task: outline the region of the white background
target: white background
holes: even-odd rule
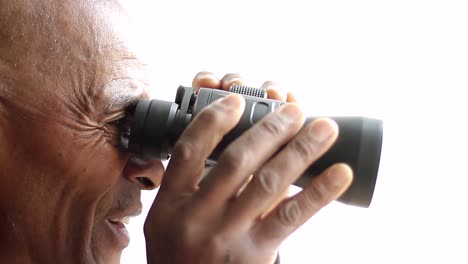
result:
[[[335,202],[319,213],[285,242],[281,249],[282,263],[290,264],[315,263],[468,263],[467,169],[468,127],[466,90],[468,86],[468,8],[464,1],[206,1],[128,1],[127,5],[140,24],[134,31],[146,32],[146,43],[152,48],[148,57],[153,68],[152,85],[155,98],[172,100],[179,84],[190,86],[192,77],[199,71],[212,71],[220,76],[232,72],[242,73],[250,86],[258,86],[267,80],[276,81],[297,94],[307,115],[362,115],[384,120],[384,143],[380,169],[373,202],[369,209],[346,206]],[[131,220],[132,243],[123,256],[122,263],[145,263],[145,247],[141,229],[144,217]],[[154,193],[145,193],[143,197],[146,210],[154,197]]]

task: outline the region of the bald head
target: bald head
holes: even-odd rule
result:
[[[47,94],[49,99],[60,95],[59,88],[65,86],[95,86],[93,75],[115,71],[115,67],[110,62],[130,57],[126,51],[127,47],[124,39],[120,38],[122,34],[117,34],[113,22],[116,16],[120,19],[126,17],[124,10],[118,1],[66,0],[0,0],[0,104],[4,105],[16,100],[24,101],[27,106],[37,99],[39,89],[41,94]]]
[[[86,1],[64,0],[60,1],[52,0],[0,0],[0,79],[4,85],[15,85],[19,80],[36,82],[40,79],[45,82],[52,75],[62,74],[68,70],[74,70],[73,66],[84,62],[89,63],[96,62],[109,51],[109,46],[120,41],[114,37],[111,23],[107,16],[112,13],[123,13],[118,1]]]
[[[66,62],[67,58],[92,59],[93,55],[92,47],[99,44],[100,38],[93,27],[97,24],[102,23],[95,14],[102,7],[85,5],[82,1],[53,1],[47,0],[43,1],[25,0],[16,1],[0,0],[0,57],[3,65],[1,74],[17,80],[19,76],[14,75],[21,73],[17,70],[31,69],[31,74],[40,73],[49,73],[59,67],[58,62]],[[86,46],[86,50],[82,50]]]

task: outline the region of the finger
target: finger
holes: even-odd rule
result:
[[[202,174],[205,161],[212,152],[215,147],[221,140],[238,122],[244,110],[245,102],[241,95],[232,94],[208,106],[199,114],[195,118],[185,130],[175,145],[161,187],[174,193],[181,192],[192,192],[196,190]]]
[[[252,174],[283,146],[300,130],[304,121],[304,117],[302,111],[294,104],[290,104],[283,107],[277,112],[269,114],[230,145],[225,150],[218,159],[217,165],[210,172],[200,186],[200,191],[196,194],[200,204],[205,204],[209,203],[211,207],[222,207],[230,199],[235,196],[251,174]]]
[[[267,91],[268,99],[272,99],[281,101],[285,101],[287,97],[287,94],[284,88],[283,88],[276,83],[271,81],[267,81],[259,88]]]
[[[291,191],[290,188],[287,188],[283,193],[276,197],[275,201],[269,207],[260,218],[262,218],[272,210],[283,200],[287,197],[288,197]],[[241,187],[237,193],[231,200],[233,201],[239,197],[243,190],[247,187],[249,182],[250,182],[253,177],[253,175],[250,175],[246,181],[247,182],[243,183]]]
[[[247,186],[249,182],[250,182],[253,177],[253,175],[249,175],[249,176],[241,186],[238,190],[236,195],[233,197],[231,198],[233,199],[237,198]]]
[[[244,83],[244,81],[240,74],[234,73],[230,73],[232,74],[226,74],[221,80],[221,89],[226,90],[228,91],[233,84],[243,85]]]
[[[289,144],[256,173],[250,183],[232,206],[226,219],[237,218],[255,219],[260,217],[264,212],[270,208],[277,198],[282,193],[315,161],[328,150],[336,139],[338,132],[338,128],[335,122],[329,119],[318,119],[304,128]]]
[[[256,243],[280,243],[321,209],[332,201],[336,199],[348,188],[352,181],[352,170],[348,165],[341,163],[332,166],[312,181],[307,187],[297,194],[285,200],[262,221],[257,224],[254,229],[256,239]]]
[[[194,91],[198,91],[200,87],[210,88],[215,89],[220,89],[221,85],[221,81],[214,74],[210,72],[199,72],[194,78],[192,82],[192,87],[196,90]]]
[[[297,103],[299,102],[297,98],[293,93],[289,92],[287,92],[287,97],[286,102],[293,103]]]

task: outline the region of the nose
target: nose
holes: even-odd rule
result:
[[[152,190],[158,187],[161,183],[164,172],[164,167],[161,161],[157,160],[148,160],[140,158],[135,156],[131,156],[127,161],[123,172],[125,177],[132,182],[138,185],[140,189],[145,190]]]

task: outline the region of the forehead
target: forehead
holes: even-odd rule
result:
[[[103,122],[119,115],[125,110],[126,106],[139,99],[149,97],[147,86],[147,66],[144,61],[145,53],[138,43],[144,43],[135,33],[130,18],[118,4],[112,1],[72,0],[62,0],[59,5],[55,0],[22,0],[14,1],[0,0],[0,62],[1,66],[0,83],[5,83],[4,73],[9,73],[7,83],[10,93],[0,93],[0,99],[8,100],[12,113],[20,111],[31,120],[53,120],[74,124],[76,120],[92,120],[96,122]],[[26,5],[34,1],[34,5]]]
[[[91,87],[91,89],[97,89],[97,91],[87,91],[89,95],[95,92],[103,96],[94,97],[97,99],[102,97],[103,100],[98,100],[94,103],[103,103],[104,105],[105,111],[109,111],[118,110],[134,102],[139,99],[149,97],[148,87],[146,73],[146,65],[137,60],[125,59],[119,62],[113,62],[113,71],[102,76],[104,85],[101,87]]]
[[[83,104],[93,101],[112,105],[125,103],[137,96],[145,96],[147,80],[144,50],[135,43],[143,43],[135,33],[130,18],[117,1],[84,1],[64,0],[59,4],[52,0],[33,1],[29,0],[8,1],[0,0],[0,61],[5,63],[5,68],[11,70],[16,99],[23,99],[23,104],[36,108],[45,108],[37,99],[44,95],[49,102],[45,105],[56,105],[63,101],[66,105],[72,99]]]
[[[103,92],[105,96],[110,102],[111,106],[129,104],[137,98],[148,97],[148,66],[145,59],[148,53],[148,49],[142,36],[136,28],[130,16],[127,15],[123,9],[119,5],[119,8],[112,8],[105,13],[105,19],[108,23],[107,28],[111,33],[109,39],[103,39],[104,43],[103,48],[105,53],[109,54],[108,66],[112,69],[108,74],[108,79],[103,88]]]
[[[89,39],[88,45],[77,51],[77,57],[85,57],[84,63],[87,82],[94,81],[93,85],[81,86],[81,88],[88,88],[80,91],[85,93],[84,96],[90,97],[92,103],[99,104],[98,107],[104,107],[105,111],[111,111],[118,110],[138,99],[148,97],[148,67],[145,61],[146,49],[138,43],[145,43],[132,26],[133,24],[129,16],[127,16],[123,9],[119,8],[104,6],[105,12],[99,12],[93,15],[93,20],[99,22],[92,25],[94,29],[89,31],[95,34],[86,35]]]

